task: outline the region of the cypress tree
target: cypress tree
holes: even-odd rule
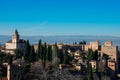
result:
[[[44,55],[44,60],[46,60],[47,48],[46,41],[44,44],[44,49],[43,47],[44,52],[43,57]]]
[[[20,57],[19,50],[17,49],[15,49],[14,53],[15,51],[15,57],[18,58]]]
[[[104,74],[103,72],[100,72],[100,80],[103,80]]]
[[[65,64],[69,64],[68,55],[68,54],[67,50],[65,50],[63,63]]]
[[[37,51],[38,54],[37,55],[38,59],[42,59],[43,54],[42,56],[43,51],[42,42],[42,40],[39,40],[38,49],[38,53]]]
[[[93,51],[94,50],[90,49],[89,48],[88,53],[87,59],[88,61],[93,59]]]
[[[83,44],[86,44],[86,42],[87,41],[83,40]]]
[[[41,48],[42,52],[41,53],[41,60],[45,59],[44,58],[44,56],[45,50],[44,52],[45,48],[42,44]]]
[[[97,61],[99,56],[98,53],[98,51],[96,50],[93,55],[93,60],[96,60]]]
[[[90,65],[89,63],[88,70],[88,80],[93,80],[92,69],[91,63]]]
[[[59,58],[59,52],[58,47],[56,42],[55,45],[55,46],[57,58]]]
[[[62,50],[59,50],[59,53],[60,63],[63,63],[64,57]]]
[[[43,66],[44,68],[46,63],[46,59],[47,47],[46,43],[45,41],[43,48]]]
[[[27,40],[25,47],[24,55],[24,59],[25,61],[29,61],[30,48],[29,40]]]
[[[12,56],[10,55],[8,55],[8,64],[11,65],[12,63]]]
[[[21,80],[19,75],[17,73],[16,80]]]
[[[36,59],[35,55],[34,46],[32,44],[30,52],[29,59],[30,62],[34,62]]]
[[[46,56],[46,60],[48,61],[52,61],[52,50],[51,46],[48,46]]]
[[[49,61],[52,62],[52,57],[53,59],[52,54],[52,47],[50,45],[50,54]]]

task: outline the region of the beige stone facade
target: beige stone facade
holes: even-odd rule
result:
[[[102,56],[104,54],[108,55],[109,59],[111,59],[117,61],[117,52],[118,54],[117,50],[118,52],[117,46],[102,46],[101,48]]]
[[[97,69],[97,62],[94,60],[93,60],[89,62],[91,64],[92,68]]]
[[[104,45],[107,46],[112,46],[112,42],[110,41],[106,41]]]
[[[80,56],[81,52],[82,51],[78,50],[74,53],[74,59],[76,60],[80,60],[81,58],[81,54]]]
[[[84,45],[84,51],[88,51],[89,47],[90,49],[89,44],[85,44],[87,45]]]
[[[108,41],[106,42],[105,43],[101,48],[101,53],[102,57],[104,54],[108,56],[108,62],[107,60],[108,64],[107,63],[108,68],[109,68],[113,71],[117,71],[118,69],[118,47],[117,46],[113,46],[112,43],[113,42]]]
[[[61,49],[65,50],[63,49],[68,49],[68,53],[70,54],[70,53],[74,54],[74,59],[79,61],[79,63],[82,63],[81,55],[81,51],[79,50],[82,50],[86,52],[87,52],[89,48],[93,50],[93,51],[98,50],[98,54],[102,55],[101,56],[101,60],[104,54],[108,56],[108,60],[107,60],[104,62],[103,62],[105,66],[109,66],[107,67],[109,68],[114,71],[114,72],[118,70],[118,47],[117,46],[113,46],[111,41],[107,41],[103,44],[105,45],[101,45],[100,46],[99,41],[93,41],[91,42],[89,43],[91,44],[81,45],[67,45],[59,44],[58,48],[59,46],[60,48],[59,49],[63,48]],[[94,61],[90,61],[91,64],[94,69],[97,69],[97,62],[93,60]],[[37,51],[38,45],[33,46],[35,47],[35,51],[36,49]],[[73,53],[72,51],[73,48]]]
[[[34,44],[34,49],[36,53],[38,50],[38,44]]]
[[[12,40],[7,41],[5,44],[5,49],[2,50],[3,52],[12,54],[13,56],[14,54],[14,50],[17,49],[18,49],[20,53],[22,53],[24,49],[26,41],[23,39],[19,39],[19,34],[17,30],[13,33],[12,38]]]
[[[89,50],[87,49],[92,49],[93,51],[98,50],[99,50],[99,44],[100,46],[99,41],[91,41],[90,44],[84,45],[84,50],[87,51]]]
[[[99,49],[99,41],[92,41],[94,42],[90,42],[90,46],[89,47],[94,51]]]
[[[114,72],[118,70],[118,47],[117,46],[113,46],[111,41],[107,41],[104,43],[105,44],[101,46],[99,43],[99,41],[94,41],[96,42],[90,42],[90,44],[84,45],[84,50],[87,51],[88,51],[89,48],[93,50],[93,51],[98,50],[98,53],[102,55],[100,56],[103,57],[103,55],[106,55],[108,58],[107,64],[106,64],[108,67],[109,68],[114,71]],[[93,65],[91,66],[96,68],[96,63],[93,61],[89,63],[91,63]]]
[[[116,64],[115,61],[112,60],[108,60],[108,67],[113,71],[115,71],[116,67],[115,68]]]

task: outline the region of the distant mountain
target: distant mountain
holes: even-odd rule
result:
[[[4,44],[6,41],[10,40],[11,36],[1,35],[0,36],[0,44]]]
[[[106,36],[89,36],[77,35],[73,35],[71,36],[21,36],[22,39],[29,40],[31,44],[35,44],[38,43],[38,40],[41,39],[44,41],[42,42],[52,43],[59,42],[57,43],[61,42],[68,43],[79,42],[83,40],[87,41],[87,42],[91,41],[95,41],[98,40],[102,42],[105,41],[109,41],[107,40],[115,42],[117,41],[118,43],[120,39],[120,37]],[[7,41],[11,39],[12,37],[11,36],[1,35],[0,36],[0,43],[3,44]]]
[[[55,42],[59,43],[64,42],[62,43],[67,43],[72,44],[73,42],[77,42],[77,43],[83,40],[84,40],[88,43],[91,41],[95,41],[99,40],[102,45],[105,41],[112,41],[113,43],[113,45],[115,45],[119,46],[119,51],[120,49],[120,37],[106,36],[91,36],[87,35],[89,36],[77,35],[73,35],[71,36],[21,36],[22,39],[29,40],[31,44],[37,44],[40,39],[42,39],[43,42],[51,43],[55,43]],[[0,35],[0,44],[4,44],[4,43],[12,38],[11,36]]]

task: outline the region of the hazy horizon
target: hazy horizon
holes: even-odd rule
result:
[[[66,35],[41,35],[43,34],[37,35],[21,35],[19,32],[20,38],[21,36],[24,37],[37,37],[41,36],[46,37],[53,37],[51,36],[56,37],[63,37],[61,36],[67,37],[71,36],[75,37],[76,36],[89,37],[109,37],[120,38],[120,36],[116,36],[108,35],[86,35],[88,34],[84,35],[76,35],[78,34],[74,35],[68,35],[70,34]],[[8,37],[12,36],[14,32],[10,34],[0,34],[0,36],[10,36]]]

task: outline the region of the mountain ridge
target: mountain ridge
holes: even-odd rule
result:
[[[88,35],[61,35],[49,36],[45,36],[39,35],[41,36],[20,36],[21,39],[30,40],[31,43],[34,44],[38,43],[38,40],[42,39],[44,42],[53,43],[58,42],[71,43],[75,42],[79,42],[83,40],[88,41],[86,42],[90,41],[103,40],[101,41],[105,40],[104,41],[108,40],[106,41],[110,40],[111,41],[120,40],[120,37],[110,36],[102,36]],[[12,36],[8,35],[0,35],[0,44],[4,44],[4,43],[12,38]]]

